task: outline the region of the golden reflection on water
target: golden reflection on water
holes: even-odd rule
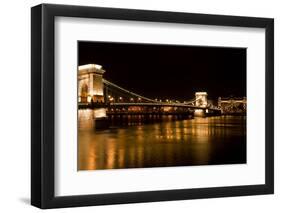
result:
[[[92,110],[79,110],[78,117],[78,170],[116,169],[121,168],[136,168],[151,167],[174,166],[202,165],[217,164],[242,163],[246,163],[246,118],[242,117],[222,116],[218,117],[196,118],[190,120],[172,121],[150,124],[137,125],[126,127],[117,127],[104,130],[95,130],[93,119],[94,114]]]

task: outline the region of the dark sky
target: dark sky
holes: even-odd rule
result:
[[[220,96],[225,97],[233,96],[238,97],[246,96],[246,48],[224,48],[210,47],[166,45],[127,43],[95,42],[80,42],[78,43],[79,55],[79,65],[88,64],[101,64],[105,70],[104,78],[120,86],[139,94],[150,98],[175,99],[180,101],[193,99],[195,91],[206,91],[208,94],[208,98],[215,99]]]

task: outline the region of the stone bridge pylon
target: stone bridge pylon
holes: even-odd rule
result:
[[[196,92],[195,95],[195,106],[200,107],[207,108],[208,105],[207,92]],[[194,112],[194,116],[199,117],[204,117],[206,113],[206,110],[208,109],[196,109]]]
[[[79,66],[78,71],[78,102],[81,103],[104,103],[105,99],[104,98],[104,92],[103,75],[105,72],[101,65],[93,64],[89,64],[85,65]]]

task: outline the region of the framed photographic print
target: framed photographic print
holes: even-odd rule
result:
[[[32,105],[31,176],[31,204],[41,208],[52,208],[97,205],[161,201],[188,199],[271,194],[274,189],[274,20],[269,18],[261,18],[137,10],[44,4],[31,8],[31,37],[32,41],[31,86]]]

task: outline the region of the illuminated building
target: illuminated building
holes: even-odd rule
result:
[[[224,114],[245,114],[246,112],[247,106],[247,102],[246,97],[240,98],[233,98],[235,97],[225,98],[219,97],[218,100],[218,106],[221,110],[223,115]]]

